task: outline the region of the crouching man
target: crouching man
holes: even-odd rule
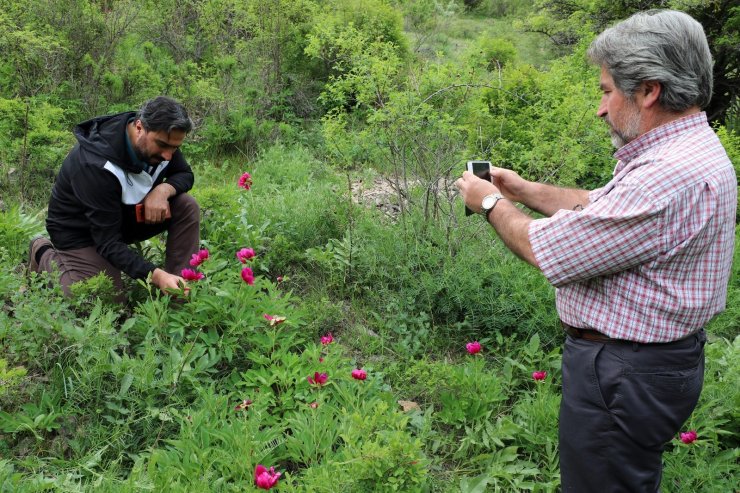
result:
[[[31,240],[29,266],[32,271],[59,272],[61,286],[65,294],[70,295],[70,285],[104,272],[111,278],[118,292],[117,301],[125,301],[121,272],[135,279],[146,279],[151,273],[151,282],[163,291],[187,287],[179,272],[188,265],[191,254],[198,251],[200,215],[197,201],[186,193],[193,187],[194,174],[179,148],[192,127],[192,122],[183,106],[169,97],[159,96],[147,102],[137,111],[97,117],[76,126],[73,131],[78,142],[65,159],[54,183],[49,204],[46,226],[50,239],[39,237]],[[167,230],[166,255],[164,268],[157,267],[129,247],[132,243],[150,238]]]

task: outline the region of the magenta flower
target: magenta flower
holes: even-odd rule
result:
[[[545,371],[536,371],[532,373],[532,378],[536,381],[541,381],[545,380],[547,376],[547,372]]]
[[[244,399],[243,401],[236,405],[234,409],[236,411],[249,409],[248,408],[252,405],[253,401],[249,399]]]
[[[481,344],[477,341],[475,341],[466,344],[466,348],[469,354],[476,354],[480,352],[482,348]]]
[[[262,465],[258,464],[255,469],[255,483],[258,488],[268,490],[272,488],[276,485],[281,474],[274,471],[274,467],[270,467],[269,470]]]
[[[203,249],[198,252],[192,255],[190,262],[189,262],[191,266],[196,267],[203,263],[207,259],[209,258],[209,252],[207,249]]]
[[[249,260],[255,257],[255,253],[253,249],[251,248],[243,248],[236,252],[236,256],[239,260],[241,263],[245,263]]]
[[[252,185],[252,180],[251,176],[247,171],[240,176],[238,183],[238,186],[246,190],[250,190],[250,189]]]
[[[327,345],[332,343],[334,339],[333,338],[332,334],[330,332],[323,336],[321,338],[321,344],[323,345]]]
[[[354,369],[356,370],[352,370],[351,374],[353,379],[360,380],[365,380],[367,377],[367,372],[363,369]]]
[[[277,276],[276,281],[279,283],[283,282],[283,276]]]
[[[697,434],[695,430],[691,430],[685,433],[680,433],[680,439],[683,443],[688,444],[690,444],[694,442],[697,438]]]
[[[248,267],[244,267],[241,272],[241,276],[244,282],[245,282],[249,285],[253,285],[254,283],[254,275],[252,269]]]
[[[306,378],[311,385],[317,385],[321,386],[321,385],[325,384],[328,379],[328,375],[325,373],[321,373],[315,372],[313,377],[310,376]]]
[[[314,401],[315,402],[312,402],[308,405],[313,409],[315,409],[319,406],[318,402]]]
[[[204,274],[193,269],[183,269],[181,272],[181,277],[188,281],[197,281],[202,279],[205,277]]]

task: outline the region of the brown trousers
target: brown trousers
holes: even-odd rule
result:
[[[189,261],[192,254],[198,252],[200,241],[199,233],[200,223],[200,211],[196,200],[188,194],[180,194],[170,199],[171,218],[163,223],[151,225],[145,223],[133,227],[136,229],[124,231],[124,241],[131,243],[150,238],[167,230],[167,235],[164,270],[173,274],[180,275],[181,270],[189,267]],[[61,287],[66,295],[70,295],[70,285],[92,277],[102,272],[112,279],[114,286],[118,292],[117,301],[125,303],[121,271],[97,253],[95,245],[73,250],[59,250],[51,248],[44,252],[39,262],[39,270],[49,272],[58,271]]]

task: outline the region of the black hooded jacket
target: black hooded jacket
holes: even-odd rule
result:
[[[180,150],[176,151],[169,162],[165,161],[149,170],[144,170],[130,157],[125,133],[127,124],[135,115],[134,111],[113,115],[101,116],[77,125],[73,130],[78,142],[65,159],[54,183],[49,204],[46,226],[54,247],[60,250],[67,250],[96,246],[97,252],[114,266],[135,279],[145,278],[156,267],[130,249],[124,240],[124,224],[130,224],[134,214],[135,204],[141,201],[149,190],[164,182],[174,187],[177,194],[189,191],[195,181],[191,169]]]

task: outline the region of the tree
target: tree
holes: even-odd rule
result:
[[[524,24],[526,30],[545,34],[558,46],[565,49],[571,49],[580,41],[594,35],[615,22],[624,19],[637,12],[652,9],[671,8],[686,12],[700,22],[704,28],[714,61],[714,94],[706,111],[710,121],[738,127],[738,97],[740,93],[740,9],[736,0],[621,0],[617,2],[610,0],[541,0],[535,14],[531,15]]]

